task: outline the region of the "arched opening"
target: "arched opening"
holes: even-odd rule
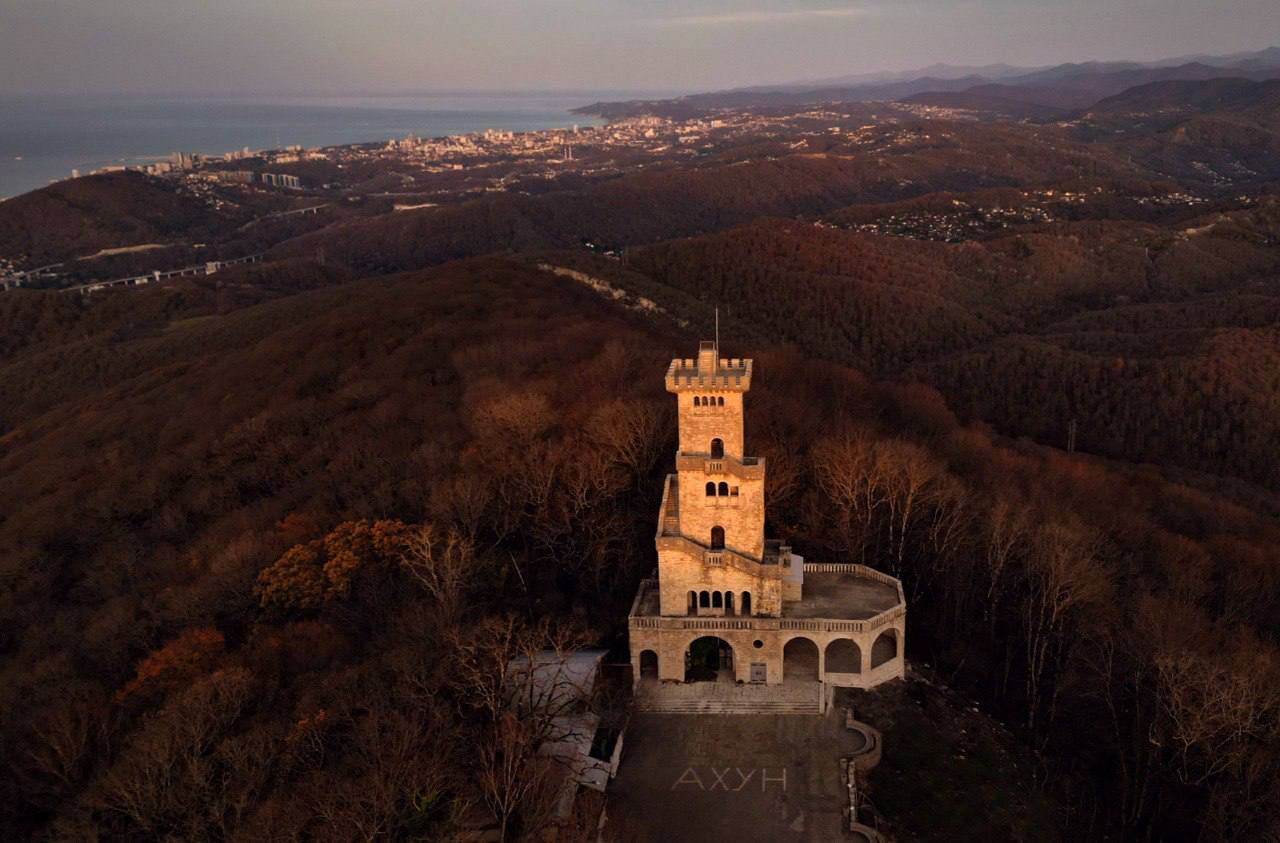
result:
[[[744,591],[741,596],[741,612],[743,616],[751,616],[751,596],[750,592]]]
[[[712,593],[712,608],[723,609],[723,602],[722,593],[718,591]]]
[[[697,407],[701,405],[701,398],[698,396],[693,396],[693,406]]]
[[[784,647],[783,658],[783,674],[784,680],[816,681],[819,677],[819,652],[817,644],[808,638],[798,637],[788,641]]]
[[[710,544],[711,549],[716,550],[725,548],[725,532],[722,526],[716,526],[711,529]]]
[[[687,613],[690,615],[697,615],[698,599],[696,591],[688,591],[688,602]]]
[[[722,681],[731,682],[735,680],[733,665],[733,651],[730,645],[719,637],[707,636],[692,641],[686,652],[685,682],[710,681]]]
[[[716,496],[716,485],[714,481],[707,481],[705,489],[707,496]]]
[[[702,591],[699,596],[699,606],[702,608],[710,608],[710,599],[709,592],[705,591]]]
[[[871,655],[871,665],[873,669],[893,660],[898,656],[898,646],[896,630],[890,629],[880,634],[873,644]]]
[[[655,651],[649,650],[643,650],[640,655],[640,674],[642,678],[650,678],[657,679],[658,675],[658,657]]]
[[[725,614],[731,617],[734,613],[734,593],[730,591],[725,593],[724,597],[725,605]]]
[[[720,482],[718,488],[718,492],[719,496],[729,496],[729,487],[727,482]]]
[[[833,641],[827,646],[825,656],[825,667],[826,673],[861,673],[861,654],[860,649],[854,641],[847,639],[838,639]]]
[[[724,457],[724,448],[723,441],[719,438],[711,439],[710,452],[712,459],[719,459]]]
[[[725,405],[724,398],[719,396],[717,402],[718,406],[722,407]]]

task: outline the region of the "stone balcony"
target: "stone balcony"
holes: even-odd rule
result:
[[[756,457],[745,457],[740,460],[730,456],[713,457],[707,453],[680,452],[676,457],[677,472],[696,472],[711,475],[725,475],[744,480],[763,480],[765,476],[765,459]]]
[[[782,617],[734,616],[661,616],[657,579],[642,580],[629,617],[629,627],[633,629],[663,629],[712,631],[725,630],[797,631],[841,633],[868,633],[893,626],[906,614],[906,607],[899,582],[892,577],[861,565],[806,564],[805,569],[804,600],[783,602]]]

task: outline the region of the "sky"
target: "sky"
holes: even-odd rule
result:
[[[221,94],[524,90],[594,90],[694,91],[919,67],[934,63],[1043,65],[1066,61],[1122,59],[1149,60],[1196,53],[1230,53],[1280,44],[1278,0],[696,0],[179,0],[0,0],[0,94],[210,93]]]

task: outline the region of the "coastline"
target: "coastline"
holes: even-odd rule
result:
[[[543,94],[434,95],[343,97],[264,97],[155,100],[141,97],[99,98],[0,98],[0,202],[72,177],[73,169],[83,175],[105,167],[146,165],[179,153],[219,156],[248,147],[252,151],[280,149],[295,145],[311,149],[381,143],[413,133],[420,137],[444,137],[469,134],[489,129],[523,132],[602,124],[605,119],[578,114],[573,110],[597,99],[602,92],[569,97]]]

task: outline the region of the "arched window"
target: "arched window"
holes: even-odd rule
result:
[[[727,482],[720,482],[718,488],[718,492],[719,496],[729,496],[729,487]]]
[[[744,591],[741,595],[741,613],[743,616],[747,616],[751,615],[751,596],[750,592]]]
[[[698,606],[698,602],[697,593],[694,591],[688,591],[688,615],[696,615]]]
[[[725,593],[724,598],[725,604],[724,606],[726,615],[734,615],[734,593],[730,591]]]
[[[711,442],[710,449],[711,457],[717,459],[724,457],[724,448],[723,441],[719,438],[714,438]]]
[[[712,481],[708,481],[706,484],[706,496],[716,496],[716,484]]]
[[[693,396],[693,406],[698,407],[696,406],[701,406],[701,398],[698,396]]]
[[[718,397],[718,406],[723,407],[725,404],[724,399],[721,395],[721,397]]]
[[[722,526],[714,526],[711,531],[711,549],[723,549],[725,545],[725,532]]]
[[[718,591],[712,593],[712,608],[723,608],[723,600],[722,593]]]
[[[710,608],[710,599],[709,592],[705,591],[702,591],[699,596],[699,606],[702,608]]]

